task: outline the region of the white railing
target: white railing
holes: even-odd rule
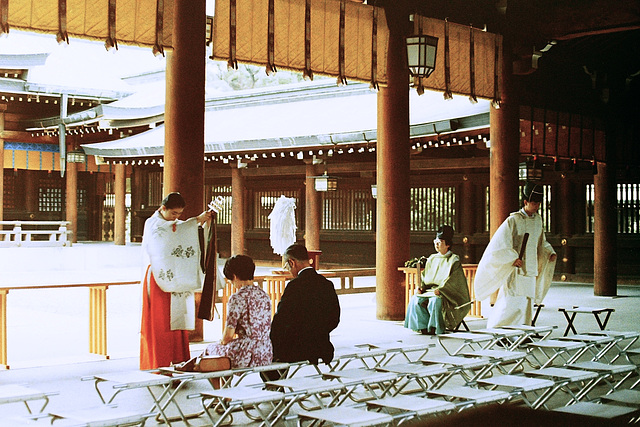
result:
[[[71,246],[71,241],[69,237],[71,230],[69,230],[70,221],[0,221],[0,247],[41,246]],[[34,236],[45,236],[44,239],[34,239]],[[13,226],[13,229],[4,229],[8,226]]]

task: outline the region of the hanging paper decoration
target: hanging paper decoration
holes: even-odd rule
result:
[[[270,221],[270,242],[274,252],[279,255],[283,255],[287,247],[294,243],[296,239],[295,204],[295,199],[286,197],[282,194],[275,204],[272,213],[267,217]]]

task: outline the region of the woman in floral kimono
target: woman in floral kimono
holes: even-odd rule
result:
[[[470,302],[470,297],[466,279],[459,257],[450,251],[453,237],[453,228],[445,224],[439,230],[434,241],[434,246],[437,252],[427,259],[421,279],[421,286],[409,302],[404,326],[425,334],[442,334],[447,329],[454,330],[466,316],[470,308],[466,303]]]
[[[259,287],[255,285],[253,280],[255,267],[253,260],[245,255],[236,255],[226,261],[223,272],[226,279],[230,280],[238,291],[229,298],[227,318],[222,338],[219,343],[210,344],[205,350],[204,356],[210,356],[229,357],[232,368],[260,366],[267,365],[272,362],[272,344],[269,336],[271,325],[271,304],[270,297]]]
[[[196,217],[183,221],[178,220],[186,205],[184,198],[178,193],[170,193],[162,202],[161,206],[145,223],[143,237],[143,253],[148,260],[143,282],[140,359],[140,369],[144,370],[153,369],[188,360],[190,356],[188,337],[188,330],[195,329],[195,307],[194,292],[201,289],[203,281],[203,274],[200,264],[200,248],[197,228],[211,218],[211,212],[204,212]]]

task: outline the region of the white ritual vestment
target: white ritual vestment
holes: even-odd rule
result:
[[[194,292],[202,289],[203,279],[203,272],[200,264],[201,256],[198,234],[198,224],[196,218],[191,218],[185,221],[165,221],[157,210],[145,223],[143,243],[143,251],[149,258],[152,273],[158,285],[162,291],[171,293],[171,330],[193,330],[195,326],[195,303]]]
[[[556,261],[550,261],[549,257],[556,253],[546,239],[542,226],[542,218],[536,213],[529,217],[522,208],[520,211],[513,213],[501,224],[488,245],[478,266],[474,284],[476,297],[479,301],[485,299],[498,289],[498,297],[489,317],[487,325],[488,328],[516,324],[530,324],[532,319],[532,303],[542,303],[551,283]],[[525,233],[530,234],[523,256],[523,266],[519,268],[512,266],[519,254]]]

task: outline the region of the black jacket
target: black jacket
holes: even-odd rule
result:
[[[333,283],[318,273],[311,267],[300,272],[299,276],[288,283],[282,296],[272,322],[270,336],[273,346],[273,355],[274,361],[291,362],[307,360],[317,364],[320,359],[327,364],[333,359],[334,348],[329,339],[330,332],[338,326],[340,317],[340,307]]]

